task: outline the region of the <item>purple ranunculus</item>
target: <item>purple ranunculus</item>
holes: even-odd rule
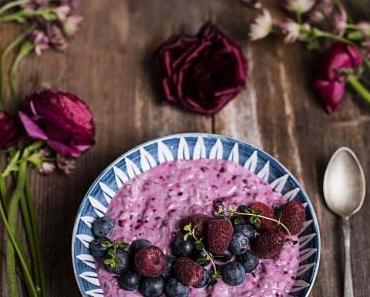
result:
[[[77,158],[95,143],[95,128],[92,114],[88,106],[76,96],[69,93],[53,90],[42,90],[44,91],[34,93],[26,98],[25,107],[23,111],[19,112],[19,116],[24,127],[27,133],[31,138],[43,140],[54,150],[64,156],[69,157]]]
[[[20,130],[17,122],[10,116],[6,113],[2,112],[0,112],[0,150],[6,150],[17,144],[19,140],[20,136]]]
[[[161,85],[165,100],[170,103],[180,106],[188,110],[207,115],[215,114],[240,92],[245,86],[247,74],[247,62],[243,55],[241,47],[224,34],[215,26],[208,22],[201,29],[197,36],[181,36],[175,37],[162,44],[156,53],[156,60],[159,64]]]
[[[314,87],[318,92],[321,99],[327,111],[332,112],[336,111],[341,103],[345,92],[346,85],[346,81],[345,71],[353,70],[360,66],[363,60],[362,55],[358,48],[344,43],[333,43],[324,56],[323,65],[318,77],[314,83]]]

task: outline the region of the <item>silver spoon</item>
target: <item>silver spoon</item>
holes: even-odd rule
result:
[[[330,160],[325,173],[323,189],[325,200],[329,209],[342,218],[345,250],[345,272],[344,297],[354,297],[351,265],[350,246],[350,217],[359,211],[363,204],[365,199],[366,185],[364,172],[359,160],[355,153],[350,149],[346,147],[340,147],[333,155]]]

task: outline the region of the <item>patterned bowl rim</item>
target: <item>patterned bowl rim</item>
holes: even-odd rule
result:
[[[243,140],[228,136],[211,133],[187,132],[189,133],[179,133],[158,137],[138,145],[123,153],[107,166],[95,179],[87,191],[82,200],[78,209],[73,228],[71,246],[71,252],[74,275],[79,289],[82,296],[85,296],[77,272],[75,262],[75,249],[76,237],[82,213],[83,206],[86,204],[89,194],[99,183],[99,182],[115,165],[142,148],[163,141],[173,139],[177,139],[189,137],[197,138],[201,137],[208,138],[213,138],[217,140],[223,140],[240,144],[256,151],[267,159],[275,162],[277,166],[287,173],[292,180],[297,186],[306,202],[313,220],[313,227],[315,231],[315,237],[317,248],[317,250],[314,263],[315,265],[310,277],[309,286],[306,290],[305,297],[309,296],[315,282],[317,276],[320,263],[321,251],[321,242],[320,229],[314,208],[310,199],[301,184],[289,170],[273,156],[261,149]]]

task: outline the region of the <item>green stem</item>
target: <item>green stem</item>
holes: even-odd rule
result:
[[[28,55],[34,48],[34,45],[30,42],[27,41],[23,43],[23,44],[20,48],[18,53],[13,60],[13,61],[10,67],[9,66],[8,77],[9,89],[15,106],[15,110],[17,108],[16,95],[15,89],[14,86],[14,80],[17,68],[22,59]]]
[[[323,31],[317,28],[313,28],[313,33],[316,37],[321,38],[325,38],[338,41],[352,45],[354,45],[354,43],[350,41],[345,38],[341,37],[326,31]]]
[[[41,292],[40,296],[45,296],[45,297],[49,296],[48,291],[42,258],[41,249],[39,238],[39,234],[37,226],[38,226],[36,218],[36,212],[34,203],[32,198],[32,194],[29,181],[27,178],[26,182],[25,193],[25,210],[29,213],[30,225],[32,229],[32,233],[34,250],[33,262],[35,266],[37,282],[40,286]]]
[[[3,88],[3,67],[5,60],[11,51],[21,44],[23,41],[35,27],[33,24],[30,28],[21,34],[10,43],[5,49],[1,51],[0,56],[0,108],[2,108]]]
[[[25,23],[29,18],[36,17],[41,17],[45,19],[47,21],[53,21],[57,19],[56,11],[55,8],[40,8],[42,9],[32,10],[33,11],[27,10],[23,10],[7,15],[0,17],[0,25],[1,23],[12,22]]]
[[[16,274],[16,263],[15,254],[17,254],[21,264],[22,268],[24,274],[29,296],[34,297],[38,297],[37,290],[33,283],[32,277],[25,259],[23,254],[20,249],[16,240],[14,234],[16,234],[17,213],[18,205],[24,190],[26,177],[27,173],[27,163],[22,163],[19,170],[18,177],[17,185],[9,204],[8,221],[6,221],[4,212],[3,222],[6,226],[10,240],[7,244],[6,254],[7,260],[8,282],[10,294],[11,297],[18,297],[18,290]]]
[[[368,89],[361,83],[356,75],[352,74],[348,74],[347,76],[347,80],[348,82],[355,91],[365,100],[369,103],[370,103],[370,93]]]
[[[8,10],[12,9],[13,8],[21,5],[26,4],[30,2],[30,0],[19,0],[17,1],[13,1],[6,4],[0,9],[0,15],[7,11]]]
[[[0,173],[0,197],[1,195],[0,203],[2,203],[5,209],[8,202],[7,193],[7,191],[5,179]]]

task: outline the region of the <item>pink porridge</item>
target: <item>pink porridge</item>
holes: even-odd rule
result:
[[[137,177],[123,187],[112,201],[108,208],[107,215],[115,220],[115,226],[109,238],[113,240],[122,240],[128,242],[142,238],[147,239],[160,248],[166,253],[170,253],[171,240],[178,231],[177,225],[180,219],[198,213],[212,215],[214,210],[213,201],[222,199],[224,204],[249,204],[257,201],[262,202],[272,207],[277,207],[285,203],[283,197],[278,193],[274,192],[270,186],[255,175],[244,168],[232,162],[219,160],[193,160],[168,162],[158,166]],[[287,241],[277,259],[260,259],[260,263],[254,271],[248,274],[245,280],[241,285],[233,287],[226,284],[221,280],[214,286],[201,289],[190,288],[189,296],[196,297],[211,296],[234,297],[283,297],[287,296],[293,285],[298,270],[299,246]],[[117,297],[142,296],[137,291],[133,292],[125,291],[119,288],[115,276],[99,267],[98,272],[100,282],[105,292],[105,297]],[[297,240],[296,236],[292,236],[292,241]]]

